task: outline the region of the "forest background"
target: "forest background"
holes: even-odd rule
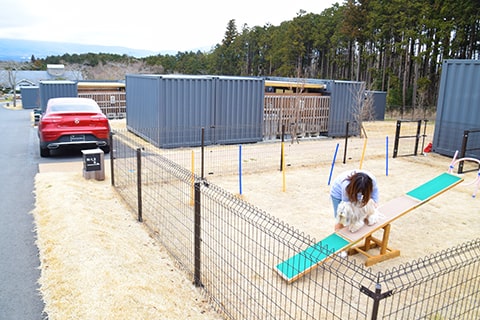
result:
[[[80,71],[85,80],[123,80],[128,73],[249,76],[307,78],[356,81],[364,81],[368,90],[387,91],[387,109],[392,110],[401,109],[402,113],[410,109],[433,110],[436,106],[442,62],[447,59],[480,59],[480,8],[478,0],[347,0],[340,4],[335,4],[318,15],[300,10],[292,20],[283,22],[279,25],[250,26],[244,25],[238,28],[235,20],[230,20],[227,25],[224,38],[208,52],[179,52],[175,55],[167,54],[137,58],[125,55],[102,53],[75,54],[67,53],[61,56],[49,56],[38,60],[32,54],[31,61],[16,66],[16,70],[46,70],[47,64],[64,64],[66,69]]]

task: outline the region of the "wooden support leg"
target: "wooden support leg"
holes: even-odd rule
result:
[[[375,248],[376,244],[373,242],[372,237],[373,239],[372,235],[370,235],[366,237],[365,240],[363,248],[364,251],[367,251],[371,249],[373,247],[371,247],[373,244]]]
[[[348,250],[348,254],[351,255],[358,253],[361,253],[367,257],[366,266],[370,266],[379,262],[387,260],[396,257],[400,256],[400,251],[389,248],[388,245],[389,238],[391,225],[389,224],[383,227],[383,232],[382,241],[370,235],[365,238],[364,245],[360,246],[354,247]],[[372,255],[368,253],[368,251],[375,248],[381,249],[378,255]]]
[[[384,231],[383,232],[382,242],[380,252],[381,256],[382,255],[386,254],[388,246],[389,236],[391,227],[390,223],[383,228]]]

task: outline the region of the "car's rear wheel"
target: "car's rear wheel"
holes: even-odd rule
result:
[[[40,149],[40,156],[43,157],[49,157],[50,155],[50,150],[48,148],[42,147],[40,145],[39,151]]]

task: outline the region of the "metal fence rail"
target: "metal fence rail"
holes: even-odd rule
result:
[[[384,274],[379,274],[379,279],[383,287],[392,292],[391,297],[386,300],[381,309],[381,319],[479,319],[480,313],[478,306],[480,291],[480,266],[479,262],[480,252],[480,238],[459,246],[419,260]]]
[[[341,144],[340,150],[345,162],[357,162],[361,160],[364,149],[367,145],[367,153],[369,158],[385,158],[386,154],[385,145],[385,135],[372,131],[372,136],[368,138],[368,144],[365,143],[365,139],[351,136],[338,140],[322,137],[312,137],[302,138],[302,142],[291,137],[285,139],[287,144],[284,150],[286,165],[292,168],[297,167],[309,167],[321,164],[331,164],[337,142]],[[264,136],[265,142],[241,144],[242,166],[242,173],[247,174],[278,170],[281,166],[281,143],[273,143]],[[219,176],[239,174],[239,144],[217,144],[208,146],[208,151],[204,156],[205,173],[210,180]],[[156,149],[156,152],[187,169],[191,170],[192,159],[201,159],[200,148],[193,145],[189,147]],[[132,148],[146,144],[157,144],[149,138],[156,135],[176,134],[183,130],[177,129],[171,131],[155,128],[144,128],[140,134],[137,130],[134,134],[124,129],[115,131],[133,144]],[[189,129],[197,135],[196,140],[201,141],[201,127]],[[198,160],[194,164],[194,172],[199,173],[201,164]],[[395,131],[394,122],[392,124],[392,135]],[[350,128],[359,125],[350,123]],[[192,133],[181,132],[186,136]],[[141,142],[134,142],[132,137]],[[277,138],[275,142],[281,142]],[[184,137],[181,139],[189,139]]]
[[[129,205],[136,211],[139,207],[138,198],[143,199],[141,204],[143,220],[154,236],[193,280],[196,285],[201,288],[214,306],[228,319],[455,319],[472,319],[480,317],[477,307],[480,292],[479,269],[480,239],[438,254],[400,267],[390,272],[375,274],[352,260],[338,256],[334,256],[300,280],[289,284],[274,272],[273,266],[301,250],[316,243],[313,239],[211,182],[192,173],[188,168],[188,163],[179,164],[171,159],[168,154],[139,138],[134,138],[126,132],[116,132],[113,138],[113,147],[115,187]],[[137,156],[139,149],[141,154],[141,179],[136,176],[139,170]],[[329,254],[329,247],[324,247],[325,252]],[[137,181],[143,182],[139,188]]]
[[[463,132],[462,145],[460,152],[459,158],[464,158],[468,156],[474,157],[476,153],[480,153],[480,127],[475,129],[466,130]],[[459,174],[464,172],[464,161],[460,161],[458,165],[458,172]]]
[[[355,314],[359,319],[366,315],[364,305],[367,299],[357,290],[364,276],[354,272],[356,265],[342,258],[335,257],[309,276],[316,281],[310,282],[300,282],[289,285],[273,271],[273,266],[301,249],[314,244],[316,241],[300,234],[283,223],[216,186],[212,184],[202,186],[201,211],[202,264],[201,281],[212,297],[221,297],[221,305],[225,314],[232,319],[347,319],[348,315]],[[323,249],[328,251],[328,246]]]

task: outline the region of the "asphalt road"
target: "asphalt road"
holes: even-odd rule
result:
[[[36,236],[33,217],[30,213],[34,208],[35,203],[34,188],[34,177],[38,173],[39,163],[74,162],[82,161],[83,156],[80,150],[74,149],[51,150],[51,157],[41,158],[39,152],[37,129],[32,122],[32,110],[11,110],[4,108],[4,103],[0,102],[0,238],[0,320],[38,320],[48,319],[48,315],[43,313],[44,305],[39,289],[38,280],[40,276],[38,249],[35,243]],[[106,154],[105,161],[109,160],[109,154]]]
[[[38,250],[35,242],[36,236],[33,217],[30,213],[35,208],[34,181],[40,163],[71,162],[82,161],[82,153],[78,150],[53,150],[50,158],[41,158],[38,144],[37,129],[32,122],[32,110],[11,110],[4,108],[4,103],[0,102],[0,210],[0,320],[37,320],[48,319],[47,315],[43,313],[44,305],[39,289],[38,280],[40,276]],[[110,155],[105,155],[106,162]]]
[[[38,170],[38,143],[36,135],[36,129],[32,127],[30,118],[31,110],[14,111],[6,109],[0,104],[0,169],[0,295],[0,320],[29,320],[48,319],[43,312],[44,304],[39,292],[38,280],[40,276],[38,250],[35,244],[35,237],[33,217],[30,213],[34,207],[34,178]]]

